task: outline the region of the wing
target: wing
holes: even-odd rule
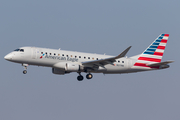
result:
[[[99,66],[103,66],[107,64],[113,64],[113,62],[117,61],[115,60],[123,57],[127,54],[127,53],[131,47],[132,46],[129,47],[120,54],[118,56],[104,59],[91,61],[86,62],[82,62],[82,65],[87,66],[95,66],[93,65]]]

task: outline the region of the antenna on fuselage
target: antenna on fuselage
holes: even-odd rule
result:
[[[61,48],[57,49],[60,50],[61,50]]]

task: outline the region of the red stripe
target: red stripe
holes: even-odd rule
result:
[[[138,60],[142,60],[155,62],[161,62],[161,59],[151,58],[143,57],[139,57]]]
[[[134,66],[139,66],[144,67],[148,67],[146,64],[142,63],[135,63]]]
[[[165,34],[164,36],[169,37],[169,34]]]
[[[165,46],[158,46],[157,49],[161,49],[164,50],[165,48]]]
[[[163,53],[161,52],[155,52],[153,55],[163,56]]]
[[[144,63],[135,63],[134,66],[146,67],[159,69],[159,66],[150,67],[148,66]]]
[[[163,39],[162,38],[161,43],[167,43],[167,40]]]

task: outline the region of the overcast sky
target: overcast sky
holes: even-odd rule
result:
[[[1,0],[0,3],[0,56],[1,63],[0,74],[0,120],[180,120],[180,92],[179,55],[179,46],[180,42],[179,38],[180,30],[180,0],[88,0],[20,0]],[[137,73],[112,75],[94,74],[92,80],[85,79],[81,82],[77,81],[77,73],[73,73],[61,76],[52,74],[51,68],[32,66],[28,66],[28,72],[25,76],[22,72],[24,68],[19,64],[9,62],[4,60],[4,56],[15,49],[24,46],[33,46],[67,50],[113,55],[117,55],[129,46],[133,45],[127,55],[128,57],[142,53],[154,40],[160,33],[166,33],[170,34],[169,40],[165,52],[164,56],[162,61],[171,60],[175,61],[170,68],[163,70]],[[86,75],[84,72],[82,75]]]

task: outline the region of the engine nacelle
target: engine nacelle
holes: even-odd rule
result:
[[[55,74],[64,75],[66,72],[61,69],[56,68],[52,68],[52,73]]]
[[[78,71],[83,70],[83,66],[82,68],[79,64],[74,63],[60,62],[56,64],[53,66],[53,67],[57,69],[60,69],[61,71],[74,72],[80,72]]]
[[[76,64],[66,63],[65,70],[69,72],[76,72],[80,71],[80,65]]]

